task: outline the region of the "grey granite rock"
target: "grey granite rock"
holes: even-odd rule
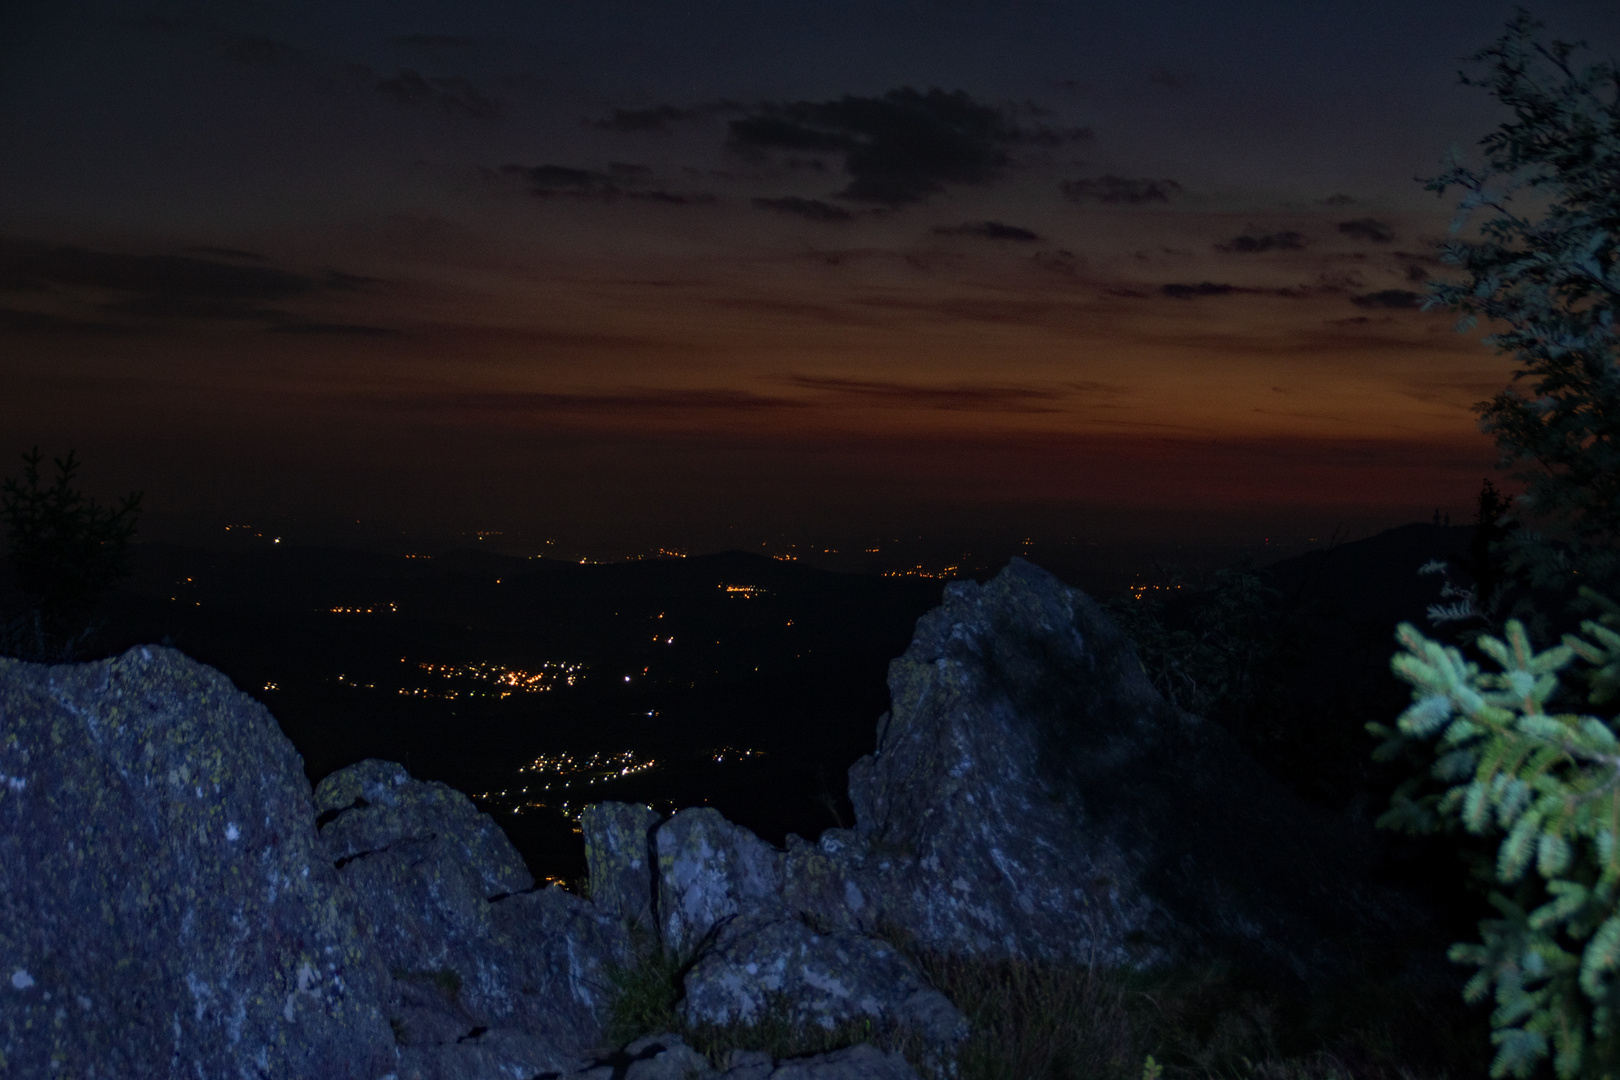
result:
[[[607,965],[626,958],[629,938],[619,921],[555,887],[534,893],[531,876],[499,827],[463,794],[444,785],[413,780],[398,764],[369,760],[333,773],[314,792],[327,854],[353,897],[353,907],[369,948],[391,972],[390,1019],[422,1069],[431,1072],[430,1047],[445,1047],[446,1061],[477,1061],[477,1069],[505,1068],[511,1075],[568,1071],[582,1064],[599,1041]],[[510,1037],[473,1039],[474,1032],[511,1030]],[[503,1047],[513,1047],[518,1056],[502,1064]]]
[[[310,793],[298,756],[269,713],[218,673],[174,651],[153,646],[100,662],[52,667],[0,660],[0,1073],[15,1078],[179,1076],[381,1078],[395,1067],[395,1040],[382,1008],[389,976],[357,930],[341,884],[316,835]]]
[[[784,1061],[770,1076],[770,1080],[916,1080],[916,1073],[898,1052],[885,1053],[865,1043],[842,1050],[807,1058]]]
[[[625,1046],[624,1055],[631,1059],[624,1072],[624,1080],[697,1080],[717,1076],[705,1057],[689,1047],[677,1036],[668,1032],[644,1037]]]
[[[967,1036],[967,1022],[951,1003],[930,987],[916,966],[887,943],[859,934],[840,930],[817,932],[795,919],[764,920],[744,916],[730,922],[685,975],[682,1014],[691,1023],[755,1025],[775,1008],[785,1008],[793,1024],[830,1029],[842,1022],[864,1018],[907,1025],[936,1047],[953,1047]]]
[[[783,854],[746,829],[731,823],[712,807],[682,810],[661,824],[654,835],[658,864],[657,902],[661,936],[666,947],[683,954],[692,950],[723,923],[744,911],[760,916],[780,907]]]
[[[889,669],[893,711],[880,722],[876,752],[850,769],[850,794],[858,818],[854,835],[833,836],[843,870],[880,922],[907,934],[917,945],[949,953],[1095,960],[1110,964],[1151,964],[1211,952],[1235,953],[1305,977],[1338,969],[1357,936],[1386,934],[1422,917],[1415,905],[1370,883],[1371,839],[1301,802],[1262,769],[1220,728],[1164,702],[1144,677],[1129,641],[1090,597],[1016,558],[989,583],[952,582],[941,606],[921,618],[911,647]],[[837,918],[816,907],[811,917]]]
[[[557,1072],[555,1052],[548,1042],[518,1029],[502,1028],[478,1031],[443,1046],[410,1046],[402,1049],[396,1072],[396,1080],[519,1080]]]
[[[794,834],[787,835],[784,860],[782,900],[786,908],[821,929],[875,931],[878,911],[868,900],[856,880],[856,873],[864,862],[859,853],[860,839],[848,830],[830,829],[823,833],[818,843],[813,844]]]
[[[651,834],[661,817],[644,804],[605,802],[585,807],[579,820],[583,834],[592,901],[602,911],[614,914],[629,925],[650,931],[654,929],[653,906],[654,854]]]

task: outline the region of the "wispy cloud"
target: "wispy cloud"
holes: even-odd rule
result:
[[[1229,284],[1204,281],[1196,284],[1171,283],[1160,286],[1162,295],[1176,299],[1184,299],[1205,296],[1227,295],[1236,293],[1257,292],[1262,290],[1242,288]]]
[[[1302,250],[1306,245],[1306,237],[1302,234],[1291,229],[1272,233],[1261,233],[1253,232],[1235,237],[1228,241],[1214,245],[1216,250],[1226,253],[1260,253],[1273,250]]]
[[[0,240],[0,278],[109,290],[174,301],[229,301],[282,299],[311,292],[317,287],[314,281],[306,276],[268,267],[242,265],[185,256],[133,255],[94,251],[78,247]]]
[[[1423,298],[1420,294],[1406,290],[1390,289],[1352,297],[1352,303],[1362,308],[1417,308],[1421,306]]]
[[[1072,179],[1060,183],[1059,188],[1065,198],[1078,202],[1095,201],[1112,204],[1138,205],[1149,202],[1168,202],[1170,197],[1183,191],[1183,187],[1172,179],[1129,178],[1108,174],[1100,177]]]
[[[232,261],[181,255],[151,255],[98,251],[75,246],[0,239],[0,286],[33,297],[31,310],[12,308],[4,321],[10,329],[37,332],[126,332],[156,321],[258,321],[295,327],[307,325],[341,325],[301,321],[277,304],[330,290],[351,291],[377,280],[332,269],[322,278],[259,264],[266,260],[255,253],[226,248],[188,249],[219,253]]]
[[[486,95],[465,78],[458,76],[439,78],[426,76],[409,67],[390,77],[384,77],[361,64],[352,68],[354,73],[368,83],[378,92],[404,105],[416,106],[435,105],[447,111],[481,119],[494,119],[503,115],[506,107],[504,102]]]
[[[1389,224],[1370,218],[1363,218],[1339,223],[1337,227],[1340,232],[1358,239],[1362,239],[1378,242],[1389,242],[1395,237]]]
[[[723,100],[684,107],[665,104],[642,108],[613,108],[607,117],[588,122],[594,127],[626,134],[667,132],[683,121],[727,113],[747,112],[746,107],[734,101]]]
[[[389,335],[396,332],[390,328],[360,324],[328,322],[290,322],[269,327],[272,332],[294,334],[322,335],[348,337]]]
[[[667,105],[642,109],[630,109],[614,108],[608,117],[594,122],[598,127],[620,132],[666,132],[673,123],[688,115],[690,111]]]
[[[981,237],[989,239],[1031,242],[1041,240],[1040,235],[1030,230],[996,221],[987,220],[966,223],[956,226],[940,226],[933,230],[934,234]]]
[[[265,256],[259,253],[236,248],[202,245],[190,247],[185,250],[199,254],[210,255],[226,258],[251,260],[261,262],[265,261]]]
[[[792,383],[803,388],[825,392],[870,403],[895,407],[956,411],[1047,413],[1061,411],[1054,403],[1073,396],[1070,389],[1033,387],[1024,385],[968,384],[944,387],[858,379],[796,375],[789,378]]]
[[[745,391],[723,388],[674,389],[647,388],[608,393],[494,392],[427,392],[392,398],[386,402],[394,407],[408,410],[518,413],[525,412],[579,412],[672,411],[681,412],[704,411],[752,412],[811,408],[813,403],[797,398],[760,395]]]
[[[613,161],[606,172],[552,164],[536,166],[506,165],[500,171],[505,174],[522,177],[527,183],[530,193],[541,198],[565,197],[610,200],[621,197],[679,206],[712,204],[717,201],[715,195],[704,192],[680,192],[644,185],[654,175],[650,167]]]
[[[820,200],[794,196],[786,196],[778,198],[756,198],[751,201],[756,207],[794,215],[816,221],[851,221],[854,215],[848,209]]]
[[[777,151],[841,155],[850,180],[838,198],[892,207],[920,201],[944,190],[946,184],[983,184],[996,178],[1009,163],[1008,148],[1020,144],[1056,145],[1090,138],[1090,130],[1024,126],[1013,118],[1012,110],[980,104],[963,91],[948,93],[937,89],[921,92],[905,86],[878,97],[847,96],[835,101],[760,105],[751,115],[729,122],[731,149],[748,155]]]

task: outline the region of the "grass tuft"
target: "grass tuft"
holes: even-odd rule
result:
[[[1389,972],[1373,971],[1313,996],[1221,963],[1192,964],[1152,973],[1074,963],[953,957],[906,949],[933,986],[957,1004],[969,1021],[970,1033],[952,1062],[940,1063],[917,1033],[884,1020],[860,1019],[827,1028],[798,1022],[788,1002],[777,998],[754,1024],[685,1025],[676,1010],[691,961],[645,946],[632,967],[612,972],[614,998],[607,1034],[615,1047],[656,1032],[674,1032],[721,1070],[731,1050],[765,1051],[775,1060],[825,1053],[864,1042],[902,1054],[924,1080],[1272,1080],[1460,1080],[1487,1075],[1490,1055],[1488,1016],[1465,1005],[1454,987],[1441,986],[1420,995]]]
[[[675,1008],[682,994],[682,980],[689,963],[662,945],[638,935],[634,943],[634,961],[628,966],[611,965],[607,970],[611,1000],[604,1034],[611,1046],[621,1047],[645,1035],[678,1031],[681,1027]]]

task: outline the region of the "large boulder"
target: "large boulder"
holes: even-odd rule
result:
[[[778,1010],[795,1026],[831,1028],[852,1020],[869,1019],[902,1025],[915,1032],[927,1046],[953,1047],[969,1034],[964,1017],[940,992],[932,988],[914,964],[886,942],[848,931],[816,931],[797,919],[766,919],[746,917],[730,921],[696,960],[684,978],[683,1016],[691,1023],[755,1025]]]
[[[591,1070],[579,1075],[579,1080],[695,1080],[917,1080],[916,1074],[899,1052],[883,1052],[867,1043],[823,1054],[775,1061],[766,1052],[732,1050],[720,1071],[713,1069],[706,1058],[687,1046],[677,1034],[663,1032],[642,1037]]]
[[[1262,769],[1219,727],[1166,703],[1148,683],[1130,642],[1093,600],[1024,560],[1016,559],[989,583],[951,583],[940,606],[920,619],[913,642],[889,670],[893,709],[880,720],[876,751],[849,771],[856,829],[830,833],[797,860],[796,907],[816,918],[892,928],[923,948],[958,954],[1062,958],[1141,966],[1227,952],[1308,978],[1339,971],[1361,939],[1388,937],[1422,918],[1414,904],[1373,884],[1370,838],[1302,802]]]
[[[677,812],[656,829],[654,845],[657,856],[657,884],[656,899],[660,931],[664,945],[677,953],[690,953],[725,922],[745,911],[760,915],[780,906],[783,854],[748,830],[726,820],[716,809],[704,807]]]
[[[644,804],[608,802],[588,805],[582,811],[580,823],[584,839],[591,899],[599,910],[616,915],[626,924],[644,933],[653,932],[656,928],[653,912],[653,886],[656,855],[653,849],[652,834],[662,817]]]
[[[368,945],[390,972],[388,1013],[410,1075],[412,1063],[432,1061],[441,1072],[450,1060],[468,1059],[471,1076],[496,1071],[525,1076],[585,1067],[600,1039],[610,965],[629,962],[628,932],[615,913],[603,913],[557,887],[534,893],[532,877],[504,833],[463,794],[443,784],[415,780],[398,764],[370,759],[332,774],[319,783],[313,796],[326,855],[353,896],[353,909]]]
[[[916,965],[889,943],[870,935],[846,909],[833,904],[821,909],[834,914],[822,925],[787,901],[797,896],[783,870],[802,862],[808,844],[793,836],[786,854],[709,807],[680,811],[654,828],[650,848],[658,855],[650,876],[624,856],[592,858],[592,900],[616,912],[652,910],[660,947],[674,954],[684,969],[680,1013],[686,1024],[751,1027],[767,1019],[827,1030],[847,1021],[867,1019],[907,1029],[919,1038],[925,1053],[944,1062],[968,1032],[964,1017],[948,999],[931,987]],[[587,852],[635,851],[634,839],[646,827],[645,808],[635,804],[593,804],[581,818]]]
[[[355,925],[344,886],[317,837],[309,790],[298,756],[267,711],[214,671],[172,650],[146,646],[102,662],[49,667],[0,658],[0,1069],[6,1076],[180,1076],[382,1078],[396,1067],[395,1038],[383,1008],[389,974]]]

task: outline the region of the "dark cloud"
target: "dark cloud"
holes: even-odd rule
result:
[[[1214,245],[1216,250],[1227,253],[1258,253],[1274,250],[1300,250],[1305,246],[1306,240],[1302,233],[1289,230],[1267,234],[1249,234],[1235,237],[1228,242]]]
[[[174,319],[195,320],[272,321],[287,318],[287,313],[281,310],[253,304],[173,295],[147,294],[134,296],[98,305],[103,310],[117,314],[150,319],[170,320]]]
[[[444,34],[406,34],[393,37],[393,42],[397,44],[412,47],[437,48],[467,48],[476,45],[475,39],[468,37]]]
[[[1428,279],[1429,275],[1427,271],[1422,267],[1417,265],[1408,265],[1405,269],[1407,281],[1420,282]]]
[[[652,177],[652,170],[644,166],[615,162],[610,164],[608,173],[558,165],[527,166],[509,165],[503,167],[502,172],[523,177],[527,182],[531,193],[544,198],[561,197],[612,199],[623,197],[670,205],[698,205],[715,203],[716,197],[707,193],[684,193],[655,188],[639,188],[630,186]]]
[[[264,261],[266,257],[262,254],[241,249],[202,245],[184,249],[191,252],[228,258]]]
[[[594,197],[610,197],[622,193],[622,187],[607,173],[559,165],[521,166],[513,164],[504,166],[501,171],[511,175],[521,176],[528,182],[531,193],[544,197],[560,195]]]
[[[706,193],[681,193],[658,189],[629,191],[625,193],[627,197],[668,205],[676,205],[681,206],[714,204],[717,200],[714,195]]]
[[[1224,295],[1248,291],[1229,284],[1219,284],[1205,281],[1198,284],[1166,284],[1161,287],[1161,293],[1168,297],[1182,299],[1197,296]]]
[[[1080,202],[1092,200],[1107,203],[1137,205],[1148,202],[1167,202],[1172,193],[1180,193],[1183,189],[1177,182],[1168,179],[1128,178],[1110,174],[1095,178],[1082,178],[1062,182],[1059,186],[1063,195],[1070,200]]]
[[[344,290],[353,290],[372,285],[382,284],[384,279],[352,274],[336,270],[332,270],[327,273],[326,284],[329,288]]]
[[[299,57],[298,51],[288,43],[261,36],[244,36],[221,41],[221,50],[228,59],[244,63],[279,65],[293,62]]]
[[[668,105],[644,109],[614,109],[607,118],[595,122],[595,126],[619,132],[660,132],[668,130],[672,124],[688,115],[688,111]]]
[[[18,282],[49,298],[50,311],[13,311],[3,322],[12,329],[64,332],[123,332],[155,320],[205,320],[260,321],[276,325],[297,326],[298,319],[275,304],[327,289],[350,289],[376,280],[332,270],[322,279],[271,267],[181,255],[135,255],[16,240],[0,240],[0,282]],[[234,257],[260,258],[252,254],[223,248]]]
[[[819,200],[793,196],[777,198],[756,198],[751,201],[757,207],[795,215],[817,221],[850,221],[854,215],[847,209]]]
[[[1079,260],[1075,253],[1066,249],[1054,249],[1056,250],[1041,251],[1031,256],[1031,263],[1040,269],[1069,276],[1075,276],[1079,270]]]
[[[1350,298],[1356,306],[1366,308],[1419,308],[1424,298],[1420,294],[1400,289],[1389,289]]]
[[[1053,145],[1089,137],[1090,131],[1021,126],[1010,115],[1012,110],[982,105],[962,91],[948,93],[934,88],[925,93],[904,86],[879,97],[846,96],[835,101],[763,105],[750,115],[730,122],[730,148],[747,154],[779,150],[842,155],[850,182],[837,196],[848,200],[894,206],[919,201],[943,190],[946,183],[984,183],[996,178],[1009,162],[1008,147],[1019,144]]]
[[[685,108],[665,104],[644,108],[614,108],[607,117],[593,121],[585,121],[592,126],[621,133],[666,132],[676,124],[684,120],[726,113],[747,112],[747,108],[735,101],[722,99]]]
[[[1363,218],[1339,223],[1337,227],[1339,231],[1355,238],[1379,242],[1389,242],[1395,237],[1389,225],[1371,218]]]
[[[1040,236],[1029,230],[995,221],[970,222],[952,227],[944,226],[936,227],[932,232],[942,235],[957,235],[1031,242],[1041,240]]]
[[[663,389],[633,390],[611,394],[575,394],[538,392],[425,394],[395,399],[394,405],[409,409],[496,412],[531,412],[572,411],[585,412],[722,410],[749,412],[812,407],[810,403],[794,398],[772,397],[723,388],[700,388],[691,390]]]
[[[347,336],[371,336],[388,335],[396,332],[389,328],[359,324],[324,322],[290,322],[270,327],[271,332],[297,334]]]
[[[479,91],[463,77],[429,78],[412,69],[404,69],[391,78],[382,78],[364,68],[357,68],[357,72],[369,80],[377,91],[402,103],[410,105],[436,105],[446,110],[482,119],[496,118],[504,113],[506,104]]]
[[[1356,200],[1347,194],[1339,193],[1320,200],[1322,205],[1331,206],[1340,206],[1353,204]]]
[[[0,241],[0,278],[31,280],[51,284],[138,294],[152,299],[182,302],[238,302],[248,300],[275,300],[308,293],[316,287],[312,278],[267,267],[247,266],[183,256],[128,255],[93,251],[71,246],[52,246],[16,241]]]
[[[954,411],[980,411],[1042,413],[1061,411],[1050,403],[1070,397],[1069,391],[1013,385],[966,384],[953,387],[930,387],[911,384],[826,377],[792,376],[789,381],[804,388],[864,399],[871,402],[893,406]]]
[[[1074,312],[1073,306],[1036,301],[1004,300],[971,297],[952,297],[937,301],[920,301],[889,297],[870,297],[855,301],[861,306],[883,310],[924,314],[934,321],[941,317],[1006,325],[1037,325],[1050,323],[1053,316]]]
[[[78,319],[40,311],[0,308],[0,330],[26,334],[78,335],[107,335],[125,333],[132,328],[120,324],[98,321]]]

